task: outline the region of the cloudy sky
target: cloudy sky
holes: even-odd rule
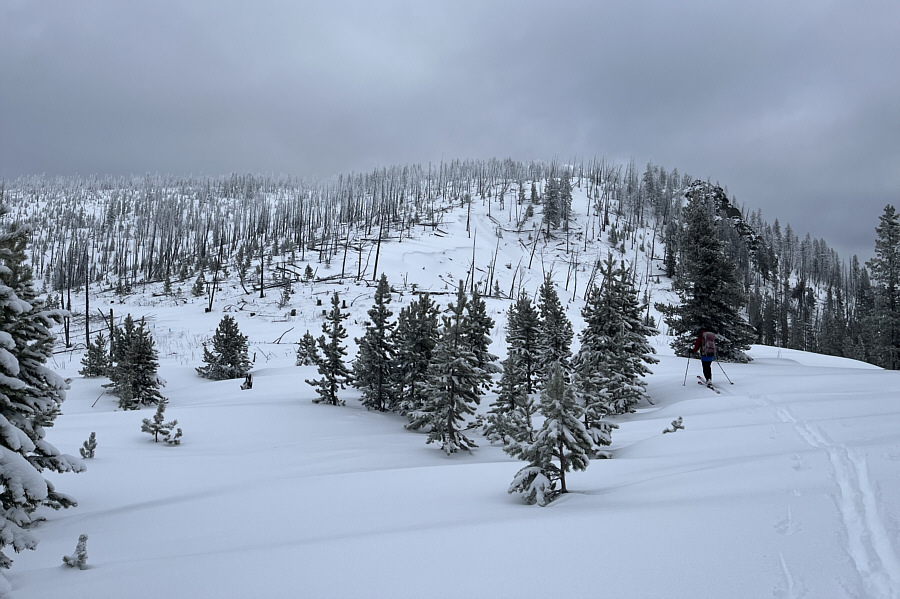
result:
[[[285,173],[314,176],[455,158],[503,158],[565,161],[582,157],[655,164],[723,184],[741,205],[822,239],[844,254],[871,255],[875,228],[886,204],[900,201],[900,4],[897,0],[614,1],[444,0],[293,1],[165,0],[143,1],[0,0],[0,178],[29,174],[174,174]]]

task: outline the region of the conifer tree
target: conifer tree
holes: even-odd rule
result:
[[[278,304],[279,308],[284,308],[291,302],[292,288],[291,284],[289,279],[283,287],[282,292]]]
[[[101,330],[95,338],[93,342],[88,343],[87,350],[82,360],[82,369],[78,372],[87,378],[106,376],[110,367],[110,359],[107,345],[107,341]]]
[[[368,408],[383,411],[390,408],[395,399],[394,387],[392,377],[393,363],[395,351],[393,335],[396,324],[390,321],[392,313],[388,306],[391,301],[390,287],[387,280],[386,275],[382,274],[375,291],[373,307],[368,311],[369,320],[363,337],[355,340],[358,345],[358,354],[353,367],[354,385],[362,391],[362,404]]]
[[[202,269],[196,279],[191,291],[194,296],[199,297],[206,293],[206,287],[207,283],[204,276]]]
[[[546,231],[546,236],[549,237],[552,229],[559,228],[562,216],[562,210],[558,184],[556,178],[550,177],[546,182],[542,199],[543,209],[543,221]]]
[[[516,302],[509,307],[507,322],[507,357],[503,362],[503,368],[498,396],[488,413],[484,430],[485,437],[491,442],[508,443],[512,441],[531,441],[533,434],[531,418],[537,410],[537,405],[534,399],[537,381],[536,373],[539,357],[536,348],[540,323],[538,315],[527,294],[523,291]]]
[[[300,340],[296,354],[296,366],[308,366],[317,365],[320,358],[315,339],[308,330],[307,330]]]
[[[638,292],[634,285],[631,272],[620,261],[618,271],[613,271],[606,295],[610,304],[618,308],[622,325],[619,329],[616,345],[622,352],[622,372],[625,377],[625,384],[620,395],[621,403],[614,404],[620,410],[633,411],[635,406],[642,400],[649,400],[646,390],[645,376],[652,373],[648,366],[660,362],[654,357],[655,351],[648,338],[657,333],[654,327],[648,326],[642,317],[643,308],[638,299]]]
[[[14,341],[12,352],[18,363],[18,378],[27,385],[21,396],[33,414],[32,419],[35,430],[28,435],[36,442],[43,438],[43,428],[52,426],[59,413],[69,387],[68,382],[45,365],[52,358],[55,336],[51,329],[63,321],[64,312],[50,308],[43,299],[38,298],[34,288],[32,269],[27,260],[26,250],[27,230],[13,225],[0,253],[0,277],[22,303],[24,308],[6,329]],[[48,455],[41,458],[34,456],[32,460],[40,461],[42,466],[56,470],[57,459]],[[62,465],[65,471],[69,470],[68,466]],[[42,453],[39,442],[38,454]]]
[[[825,303],[822,309],[822,321],[819,333],[818,347],[820,352],[831,355],[843,356],[844,349],[847,333],[843,301],[839,287],[836,294],[830,286],[827,290]]]
[[[647,398],[644,377],[649,371],[645,364],[658,362],[652,355],[655,351],[646,339],[653,331],[643,324],[635,290],[629,276],[629,272],[621,262],[618,266],[610,254],[603,267],[603,287],[594,286],[589,292],[582,313],[586,325],[580,334],[580,350],[573,360],[574,386],[585,410],[584,424],[597,449],[611,444],[611,431],[617,426],[604,419],[609,415],[633,411],[638,402]]]
[[[534,442],[507,445],[504,451],[529,463],[517,473],[508,490],[509,493],[517,492],[522,493],[526,503],[545,506],[559,494],[568,492],[565,475],[572,470],[586,470],[593,444],[581,420],[582,411],[565,379],[564,369],[557,363],[550,368],[547,382],[541,394],[540,407],[544,422],[536,434]]]
[[[426,403],[422,410],[424,418],[430,427],[427,443],[440,442],[443,450],[449,455],[462,449],[467,450],[476,447],[475,443],[465,436],[463,425],[467,416],[472,415],[490,381],[490,374],[477,366],[478,358],[468,345],[472,326],[467,311],[468,300],[463,282],[460,282],[455,302],[448,305],[449,314],[443,316],[443,327],[429,366],[425,388]]]
[[[165,422],[165,412],[168,402],[167,398],[161,398],[159,402],[153,419],[145,418],[142,422],[142,431],[152,435],[155,443],[159,441],[159,436],[163,434],[163,439],[167,441],[172,438],[172,430],[177,424],[177,420]]]
[[[540,331],[537,345],[540,357],[540,366],[539,371],[543,382],[549,375],[548,368],[558,362],[565,373],[568,373],[573,335],[572,326],[559,299],[554,283],[548,273],[539,290],[539,300],[538,304],[540,319]]]
[[[876,364],[878,351],[873,341],[876,337],[877,325],[877,316],[875,310],[875,298],[867,270],[859,265],[855,255],[851,263],[851,276],[855,282],[855,291],[853,301],[853,306],[848,323],[847,338],[845,342],[845,356],[871,363]]]
[[[79,449],[80,454],[83,459],[95,458],[95,452],[97,445],[96,434],[95,432],[91,432],[88,439],[83,444],[82,448]]]
[[[395,336],[396,355],[393,375],[400,402],[398,410],[409,418],[408,429],[415,430],[426,424],[422,416],[425,401],[424,390],[428,370],[440,331],[438,308],[426,292],[400,311]]]
[[[467,304],[469,328],[467,335],[469,347],[475,355],[477,367],[488,373],[495,373],[501,371],[496,363],[498,357],[490,353],[489,349],[492,341],[490,336],[495,322],[488,314],[485,302],[476,285]]]
[[[250,371],[251,365],[249,358],[247,337],[241,333],[235,319],[226,314],[222,318],[212,339],[212,351],[205,342],[203,348],[203,360],[206,365],[196,368],[198,375],[215,381],[245,377]]]
[[[0,569],[8,569],[13,561],[1,550],[11,546],[15,552],[36,548],[37,541],[28,528],[40,519],[35,512],[42,505],[58,508],[77,505],[74,499],[56,491],[54,485],[42,476],[42,470],[49,469],[58,472],[84,471],[83,461],[62,453],[45,440],[45,428],[51,426],[65,398],[66,382],[44,366],[53,342],[49,326],[57,318],[35,297],[30,268],[25,261],[26,230],[14,228],[0,232],[0,452],[4,458],[0,460]],[[5,579],[0,575],[0,591],[5,585]],[[0,205],[0,215],[5,214],[5,209]]]
[[[698,189],[697,193],[688,192],[689,202],[684,208],[683,219],[685,227],[680,247],[682,263],[680,280],[676,280],[674,290],[682,301],[676,305],[655,304],[658,309],[662,312],[674,338],[671,345],[678,355],[688,355],[700,329],[714,332],[717,336],[717,355],[721,358],[738,361],[750,361],[745,353],[756,336],[740,310],[745,304],[745,297],[734,274],[734,266],[725,254],[724,245],[715,226],[710,199]]]
[[[874,340],[877,350],[877,364],[885,368],[895,370],[900,369],[900,219],[893,205],[887,205],[879,221],[879,225],[876,229],[875,256],[867,264],[870,270],[870,277],[874,293],[875,309],[877,316],[878,334]]]
[[[114,328],[113,363],[109,375],[111,383],[103,386],[110,388],[112,393],[119,398],[119,408],[126,410],[139,409],[142,405],[157,404],[163,397],[158,389],[164,384],[158,375],[158,356],[153,339],[143,318],[137,325],[129,313],[124,320],[122,327]]]
[[[308,384],[315,386],[319,397],[312,403],[327,403],[333,405],[344,405],[343,401],[338,398],[338,391],[344,389],[351,379],[351,374],[344,361],[344,356],[348,353],[343,341],[347,336],[347,332],[341,321],[349,317],[349,313],[342,313],[338,293],[334,292],[331,302],[332,308],[328,313],[322,327],[323,334],[317,340],[322,357],[318,364],[318,371],[322,378],[314,380],[306,380]]]
[[[487,415],[483,430],[483,434],[489,442],[506,444],[533,441],[533,427],[532,418],[537,411],[537,405],[532,395],[526,392],[525,387],[520,380],[516,378],[519,372],[511,355],[502,362],[503,369],[499,385],[499,390],[497,398],[491,405]]]

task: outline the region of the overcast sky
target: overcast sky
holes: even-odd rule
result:
[[[393,165],[457,158],[569,159],[598,157],[645,166],[648,162],[723,184],[741,204],[804,235],[824,238],[843,255],[873,253],[875,228],[886,204],[900,204],[900,4],[897,0],[613,1],[413,0],[323,1],[63,0],[0,0],[0,178],[29,174],[224,174],[243,172],[323,176]]]

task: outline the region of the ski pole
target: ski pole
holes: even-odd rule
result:
[[[690,352],[687,356],[687,360],[686,364],[684,380],[683,385],[684,386],[686,385],[686,381],[690,362]]]
[[[734,384],[728,376],[721,364],[717,359],[716,362],[720,367],[721,371],[722,369],[723,374],[729,382],[729,383],[733,385]]]

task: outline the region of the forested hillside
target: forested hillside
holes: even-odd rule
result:
[[[314,181],[285,177],[242,175],[218,178],[150,176],[131,178],[29,178],[3,182],[2,194],[14,222],[31,227],[30,250],[36,276],[56,303],[82,319],[89,306],[71,305],[71,293],[88,284],[125,293],[149,282],[166,282],[166,289],[209,288],[211,306],[218,280],[235,273],[247,294],[263,294],[304,278],[305,263],[341,265],[336,278],[375,281],[381,244],[402,239],[423,228],[439,230],[448,207],[484,202],[500,236],[504,230],[532,233],[508,286],[498,284],[496,256],[474,256],[467,284],[489,295],[516,297],[516,274],[533,263],[539,236],[563,250],[568,259],[566,282],[594,281],[600,261],[584,260],[589,245],[600,239],[616,247],[631,265],[634,284],[646,294],[654,260],[679,286],[685,257],[696,249],[685,235],[682,207],[694,197],[704,198],[714,214],[726,257],[734,264],[739,293],[758,343],[857,358],[889,368],[898,368],[897,279],[899,249],[897,216],[889,206],[873,239],[877,256],[867,265],[853,257],[848,265],[824,240],[798,236],[803,224],[767,223],[760,211],[731,203],[724,188],[657,165],[613,164],[599,159],[568,164],[502,160],[456,161],[439,164],[398,166]],[[84,343],[85,330],[66,327],[66,345]],[[586,205],[571,206],[573,186],[585,190]],[[539,221],[532,218],[535,207],[542,208]],[[637,265],[638,253],[652,258]],[[578,225],[573,227],[572,212],[579,212]]]

